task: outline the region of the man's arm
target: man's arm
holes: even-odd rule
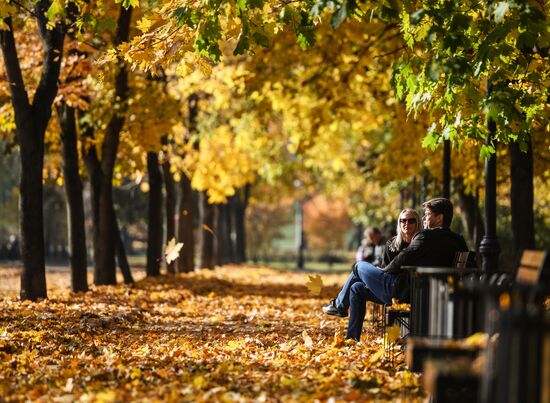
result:
[[[389,273],[397,274],[401,272],[401,267],[414,264],[417,260],[423,253],[426,241],[426,235],[423,231],[415,235],[412,240],[410,245],[399,253],[383,270]]]

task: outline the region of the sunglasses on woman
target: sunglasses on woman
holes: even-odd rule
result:
[[[416,218],[401,218],[403,219],[399,219],[399,221],[401,224],[405,224],[406,223],[410,225],[416,224],[417,222]]]

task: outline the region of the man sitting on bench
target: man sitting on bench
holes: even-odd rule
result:
[[[452,265],[456,253],[469,250],[462,236],[451,231],[449,227],[453,217],[453,206],[450,200],[443,198],[436,198],[423,203],[424,212],[423,219],[424,230],[416,234],[408,247],[404,249],[383,269],[377,267],[367,262],[355,262],[351,275],[357,278],[351,287],[349,300],[350,304],[350,315],[346,338],[359,340],[366,311],[366,300],[381,304],[391,304],[394,297],[403,302],[408,302],[410,293],[409,280],[409,273],[403,270],[403,266],[439,266],[448,267]],[[330,305],[323,307],[323,311],[330,315],[344,317],[348,315],[342,307],[336,306],[333,299]]]

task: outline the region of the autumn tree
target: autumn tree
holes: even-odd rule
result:
[[[63,46],[67,25],[63,18],[57,18],[60,13],[49,0],[43,0],[33,4],[32,10],[28,10],[23,6],[19,9],[3,0],[0,4],[1,12],[0,42],[2,49],[5,69],[9,83],[12,103],[15,115],[16,131],[21,157],[20,205],[21,247],[23,266],[21,277],[21,299],[34,300],[47,297],[45,276],[42,192],[42,172],[44,152],[44,136],[52,110],[52,104],[57,92]],[[33,96],[29,97],[29,88],[24,82],[20,64],[21,56],[17,54],[15,34],[22,28],[27,11],[36,22],[43,46],[43,61],[39,80]]]

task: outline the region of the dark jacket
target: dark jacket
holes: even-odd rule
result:
[[[376,266],[380,266],[382,263],[382,256],[377,256],[376,251],[377,253],[377,248],[383,249],[384,243],[382,239],[378,244],[374,244],[370,243],[361,246],[358,251],[361,256],[361,261],[365,261],[370,263]]]
[[[404,249],[409,246],[409,243],[402,241],[402,242],[399,249],[394,251],[390,249],[391,244],[394,240],[396,238],[394,235],[394,237],[387,241],[384,250],[384,252],[382,260],[380,267],[385,267]]]
[[[408,288],[408,274],[402,270],[402,266],[432,266],[451,267],[454,261],[456,252],[467,251],[469,250],[463,237],[447,228],[439,228],[422,230],[414,236],[409,246],[401,251],[383,270],[394,275],[399,275],[395,297],[401,300],[407,300]]]

